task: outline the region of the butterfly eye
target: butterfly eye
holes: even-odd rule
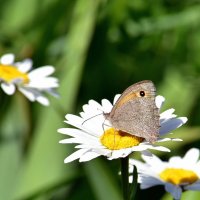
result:
[[[140,91],[140,96],[143,97],[145,96],[145,92],[144,91]]]

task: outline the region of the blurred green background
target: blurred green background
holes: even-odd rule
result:
[[[112,101],[115,94],[120,93],[131,84],[141,80],[150,79],[155,83],[159,94],[165,96],[166,100],[163,110],[172,107],[176,109],[176,115],[189,117],[187,125],[175,131],[174,137],[181,137],[184,142],[164,143],[173,151],[169,153],[154,152],[165,160],[174,155],[184,155],[187,150],[192,147],[200,148],[200,88],[200,0],[194,0],[151,0],[147,1],[135,0],[28,0],[1,0],[0,25],[0,55],[11,52],[15,54],[19,61],[28,57],[33,59],[35,67],[50,64],[56,67],[56,75],[60,80],[60,100],[50,97],[51,107],[44,107],[36,103],[31,103],[23,96],[19,94],[9,97],[0,90],[0,200],[78,200],[82,199],[99,200],[121,200],[120,178],[118,174],[121,165],[118,160],[108,161],[104,158],[98,158],[86,163],[73,162],[69,164],[64,164],[64,158],[74,151],[73,145],[63,145],[57,143],[66,137],[56,132],[58,128],[66,127],[63,121],[66,113],[78,114],[81,110],[83,104],[87,103],[90,98],[99,101],[104,98]],[[138,190],[137,199],[153,198],[167,200],[172,198],[165,194],[163,187],[159,186],[142,191]],[[200,199],[200,192],[186,192],[182,199]]]

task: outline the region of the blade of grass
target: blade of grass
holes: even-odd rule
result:
[[[195,6],[189,8],[185,10],[178,13],[176,13],[164,16],[160,16],[158,19],[152,18],[145,18],[141,19],[139,23],[135,22],[131,20],[127,20],[126,25],[126,29],[130,36],[136,36],[144,34],[152,34],[159,31],[166,31],[172,29],[178,28],[184,26],[194,26],[199,23],[200,17],[200,6],[195,5]]]

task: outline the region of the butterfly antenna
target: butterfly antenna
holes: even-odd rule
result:
[[[93,118],[103,114],[104,113],[100,113],[98,114],[97,114],[87,119],[82,122],[82,125],[89,120]]]
[[[105,121],[108,119],[105,118],[103,123],[102,124],[102,128],[105,133],[105,127],[104,129],[105,126],[109,127],[113,127],[110,125],[105,123]]]

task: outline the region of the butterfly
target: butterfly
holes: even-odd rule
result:
[[[112,127],[118,130],[140,137],[145,138],[148,142],[152,143],[156,141],[159,135],[160,122],[159,121],[160,116],[159,115],[159,111],[155,103],[156,89],[152,81],[148,80],[145,80],[134,84],[128,87],[122,94],[114,105],[110,113],[104,113],[105,118],[111,123]]]

